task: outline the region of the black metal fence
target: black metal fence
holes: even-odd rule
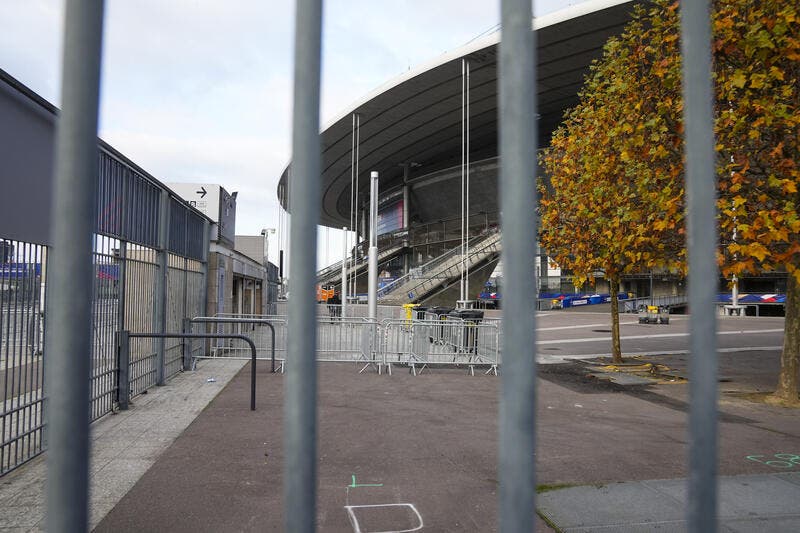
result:
[[[43,402],[43,324],[41,279],[46,252],[43,246],[11,240],[0,240],[4,251],[4,259],[0,266],[0,390],[2,394],[2,407],[0,411],[0,474],[5,472],[41,452],[43,444],[42,406]]]
[[[205,314],[208,237],[208,221],[149,176],[105,145],[99,152],[99,173],[96,192],[96,213],[92,260],[93,278],[90,333],[91,343],[90,420],[96,420],[117,407],[119,370],[116,332],[123,330],[157,333],[180,330],[183,318]],[[7,473],[44,451],[44,403],[45,394],[44,367],[49,351],[59,348],[44,345],[44,325],[47,317],[48,271],[48,246],[6,238],[0,235],[0,389],[3,403],[0,412],[0,475]],[[182,348],[178,339],[132,339],[128,377],[131,395],[136,395],[182,370]]]

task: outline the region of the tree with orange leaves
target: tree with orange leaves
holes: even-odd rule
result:
[[[597,268],[624,273],[656,266],[685,269],[683,246],[684,222],[681,72],[677,2],[657,0],[649,8],[639,7],[620,38],[611,40],[591,72],[577,107],[570,111],[543,158],[551,186],[542,189],[542,243],[562,266],[575,269],[579,278]],[[713,3],[713,48],[715,69],[718,203],[721,243],[718,255],[723,276],[779,270],[787,273],[786,323],[781,368],[775,398],[784,403],[798,404],[798,353],[800,349],[800,221],[798,217],[800,170],[798,166],[800,50],[800,13],[794,0],[718,0]],[[582,204],[574,200],[574,194],[584,199]]]

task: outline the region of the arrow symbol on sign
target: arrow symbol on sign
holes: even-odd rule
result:
[[[201,185],[201,190],[196,191],[196,193],[200,195],[201,198],[203,198],[207,193],[206,189],[202,186]]]

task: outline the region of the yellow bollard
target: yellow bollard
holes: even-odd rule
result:
[[[405,318],[407,323],[410,323],[413,319],[413,314],[414,308],[415,308],[420,304],[412,303],[406,303],[408,304],[403,304],[403,308],[405,309]]]

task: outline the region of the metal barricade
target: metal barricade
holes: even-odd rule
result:
[[[465,368],[474,376],[475,367],[486,368],[485,373],[497,375],[501,359],[502,345],[501,320],[487,319],[478,324],[453,317],[426,313],[424,319],[407,320],[403,318],[387,319],[379,322],[364,318],[317,316],[317,362],[352,362],[361,364],[360,373],[371,367],[379,373],[391,373],[393,365],[406,365],[414,375],[427,367],[448,365]],[[247,335],[256,345],[258,359],[266,360],[271,357],[272,332],[261,321],[268,321],[275,330],[275,359],[279,373],[285,371],[288,318],[284,316],[262,315],[229,315],[210,318],[198,317],[193,320],[194,332]],[[234,340],[218,339],[206,344],[201,354],[190,344],[191,358],[250,358],[247,348]],[[203,329],[198,329],[198,323],[206,323]]]
[[[381,372],[382,366],[377,354],[378,322],[365,318],[344,318],[337,316],[317,316],[317,360],[321,362],[354,362],[363,363],[362,372],[371,365]],[[205,332],[223,334],[243,334],[251,338],[256,346],[258,359],[267,359],[271,357],[272,333],[264,322],[268,322],[274,328],[275,338],[275,358],[280,372],[285,371],[288,320],[287,316],[263,315],[240,315],[226,314],[211,318],[195,317],[192,324],[207,323]],[[247,348],[239,343],[229,340],[221,339],[214,342],[200,355],[192,355],[193,358],[237,358],[247,359]]]
[[[331,362],[362,362],[366,365],[361,370],[374,363],[380,372],[380,362],[377,358],[377,352],[374,340],[377,335],[377,322],[366,318],[352,318],[332,317],[328,319],[319,319],[317,326],[317,360]]]
[[[256,347],[256,360],[272,360],[274,343],[274,359],[282,372],[285,359],[287,332],[287,320],[286,316],[264,315],[247,315],[221,314],[214,317],[196,317],[191,320],[192,328],[190,332],[198,333],[213,333],[221,335],[245,335],[250,338]],[[210,358],[250,359],[249,348],[235,339],[228,339],[220,338],[204,344],[198,352],[193,343],[190,349],[192,360]]]
[[[500,361],[500,340],[499,329],[495,323],[477,324],[454,318],[445,320],[415,320],[410,323],[404,320],[385,320],[381,322],[380,356],[387,372],[391,374],[393,364],[407,365],[411,373],[415,375],[428,367],[437,365],[464,366],[472,376],[476,366],[487,368],[486,373],[492,373],[496,375]]]
[[[317,306],[318,316],[340,317],[344,315],[345,318],[369,318],[369,312],[368,305],[359,303],[348,303],[345,307],[340,304],[334,304],[322,303]],[[402,318],[405,316],[405,311],[401,306],[383,305],[377,305],[377,322],[385,319]]]

